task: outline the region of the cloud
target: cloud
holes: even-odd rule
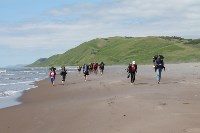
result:
[[[17,48],[38,48],[42,46],[50,49],[60,47],[60,50],[72,48],[85,41],[96,38],[114,36],[136,36],[167,35],[172,36],[174,35],[186,37],[192,37],[194,38],[198,36],[200,31],[199,25],[200,21],[200,15],[199,17],[200,7],[199,9],[200,2],[197,0],[168,0],[164,1],[156,0],[112,0],[108,1],[104,1],[96,3],[95,2],[89,3],[75,2],[77,3],[68,3],[52,9],[40,16],[38,16],[40,21],[26,22],[11,26],[9,25],[0,28],[0,45],[4,45]]]

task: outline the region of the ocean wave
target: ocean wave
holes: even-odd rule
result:
[[[3,78],[6,80],[10,80],[10,78]]]
[[[17,82],[16,80],[13,82],[6,83],[6,81],[1,83],[0,82],[0,86],[4,86],[15,85],[20,84],[33,85],[35,81],[40,81],[44,79],[45,78],[34,78],[36,79],[25,81],[21,81]],[[13,79],[12,78],[12,80],[13,80]]]
[[[3,79],[8,80],[17,80],[28,79],[32,79],[32,77],[27,77],[29,76],[25,77],[7,77]]]
[[[19,82],[6,83],[0,83],[0,86],[7,86],[11,85],[22,84],[31,85],[36,81],[21,81]]]
[[[6,86],[10,84],[4,83],[0,83],[0,86]]]
[[[0,94],[0,98],[7,97],[13,95],[14,95],[19,91],[13,91],[9,90],[7,91],[1,91]]]
[[[24,90],[28,90],[39,87],[37,86],[32,85],[34,86],[31,87]]]
[[[38,73],[38,74],[42,75],[46,75],[48,73],[40,73],[42,72]]]
[[[23,81],[21,82],[16,82],[19,84],[29,84],[27,85],[34,83],[36,81]]]
[[[14,77],[16,78],[12,77],[8,77],[4,79],[7,80],[18,80],[22,78],[20,77]]]
[[[6,73],[8,74],[4,74],[1,76],[14,76],[16,74],[12,74]]]
[[[36,86],[35,85],[35,81],[40,81],[48,77],[49,70],[48,69],[40,68],[42,69],[34,68],[6,68],[6,73],[0,73],[0,102],[5,100],[6,98],[6,101],[11,101],[17,97],[21,96],[22,95],[18,95],[25,90],[29,90],[30,89],[38,87]],[[0,70],[5,70],[3,69],[2,69]],[[1,109],[1,105],[0,107]]]
[[[22,77],[6,77],[5,80],[17,80],[22,79]]]
[[[23,73],[34,74],[46,74],[46,73],[38,71],[19,71]]]
[[[40,79],[39,78],[35,78],[35,81],[40,81]]]
[[[5,86],[12,85],[16,85],[18,83],[0,83],[0,86]]]
[[[8,71],[4,70],[0,70],[0,73],[6,73]]]

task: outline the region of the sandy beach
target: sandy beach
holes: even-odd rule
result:
[[[104,76],[92,74],[88,76],[88,81],[84,82],[83,74],[73,73],[68,73],[67,76],[65,85],[61,85],[61,79],[60,75],[57,75],[55,86],[52,86],[49,79],[48,79],[35,83],[38,87],[24,92],[24,94],[20,99],[23,103],[19,105],[3,109],[0,109],[0,133],[200,133],[200,63],[187,63],[183,64],[166,64],[166,71],[162,72],[161,84],[157,84],[156,75],[151,65],[138,65],[138,72],[136,76],[136,80],[134,85],[131,85],[130,80],[126,78],[127,74],[126,69],[127,66],[105,66],[105,71]]]

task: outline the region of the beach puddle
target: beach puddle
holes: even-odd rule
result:
[[[126,96],[123,98],[128,99],[133,98],[133,96]]]
[[[163,110],[163,107],[162,106],[158,106],[154,109],[157,110]]]
[[[155,107],[155,110],[163,110],[165,108],[162,108],[168,104],[164,102],[160,102],[162,103],[159,103],[159,105]]]
[[[200,133],[200,128],[188,128],[190,129],[186,129],[185,128],[184,133]]]
[[[182,104],[191,104],[186,102],[185,102]]]

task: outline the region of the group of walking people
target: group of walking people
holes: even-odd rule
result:
[[[105,64],[102,62],[99,64],[95,62],[96,63],[84,64],[82,65],[84,66],[78,66],[78,69],[79,75],[82,69],[84,76],[84,80],[87,81],[87,79],[88,75],[92,73],[93,71],[96,75],[98,73],[98,69],[100,70],[100,74],[103,75],[104,67]],[[162,70],[163,68],[165,71],[164,60],[163,62],[164,57],[161,55],[155,55],[153,58],[153,66],[155,70],[156,74],[157,82],[159,84],[161,80],[161,76]],[[128,73],[127,78],[131,77],[130,78],[131,80],[131,84],[132,86],[135,82],[135,79],[137,71],[137,66],[136,61],[131,61],[133,62],[129,64],[127,70]],[[52,67],[49,75],[51,80],[52,85],[54,85],[55,78],[56,74],[56,68]],[[60,68],[62,69],[61,70],[60,74],[62,77],[62,84],[63,86],[66,78],[67,72],[67,71],[64,66]]]
[[[79,75],[81,71],[82,68],[84,76],[84,80],[87,81],[87,79],[88,75],[92,73],[93,71],[96,75],[98,73],[98,69],[100,70],[100,74],[103,75],[104,67],[105,64],[102,62],[99,64],[97,63],[83,64],[83,66],[78,66],[77,71],[78,69]],[[49,76],[52,84],[54,87],[54,83],[56,76],[56,68],[52,67],[51,66]],[[62,78],[62,85],[64,85],[67,73],[67,71],[64,66],[60,68],[62,69],[61,70],[60,74]]]
[[[56,70],[55,72],[56,68],[52,67],[50,68],[50,72],[49,76],[52,84],[54,87],[54,83],[56,76]],[[60,68],[62,69],[61,70],[60,74],[62,78],[62,85],[64,85],[67,73],[67,71],[64,66]]]
[[[102,62],[99,64],[95,62],[96,63],[84,64],[82,65],[84,66],[79,66],[78,70],[80,74],[81,69],[83,69],[83,72],[85,81],[87,81],[87,76],[93,72],[97,75],[98,71],[98,68],[100,70],[100,74],[103,75],[104,67],[105,64]]]
[[[153,66],[155,70],[156,74],[157,83],[159,84],[161,80],[161,76],[162,70],[163,68],[165,71],[164,60],[163,62],[164,56],[160,55],[155,55],[153,58]],[[137,71],[137,65],[135,61],[131,61],[133,62],[129,64],[127,70],[128,73],[127,78],[132,77],[130,78],[131,80],[131,85],[134,84],[135,78]]]

